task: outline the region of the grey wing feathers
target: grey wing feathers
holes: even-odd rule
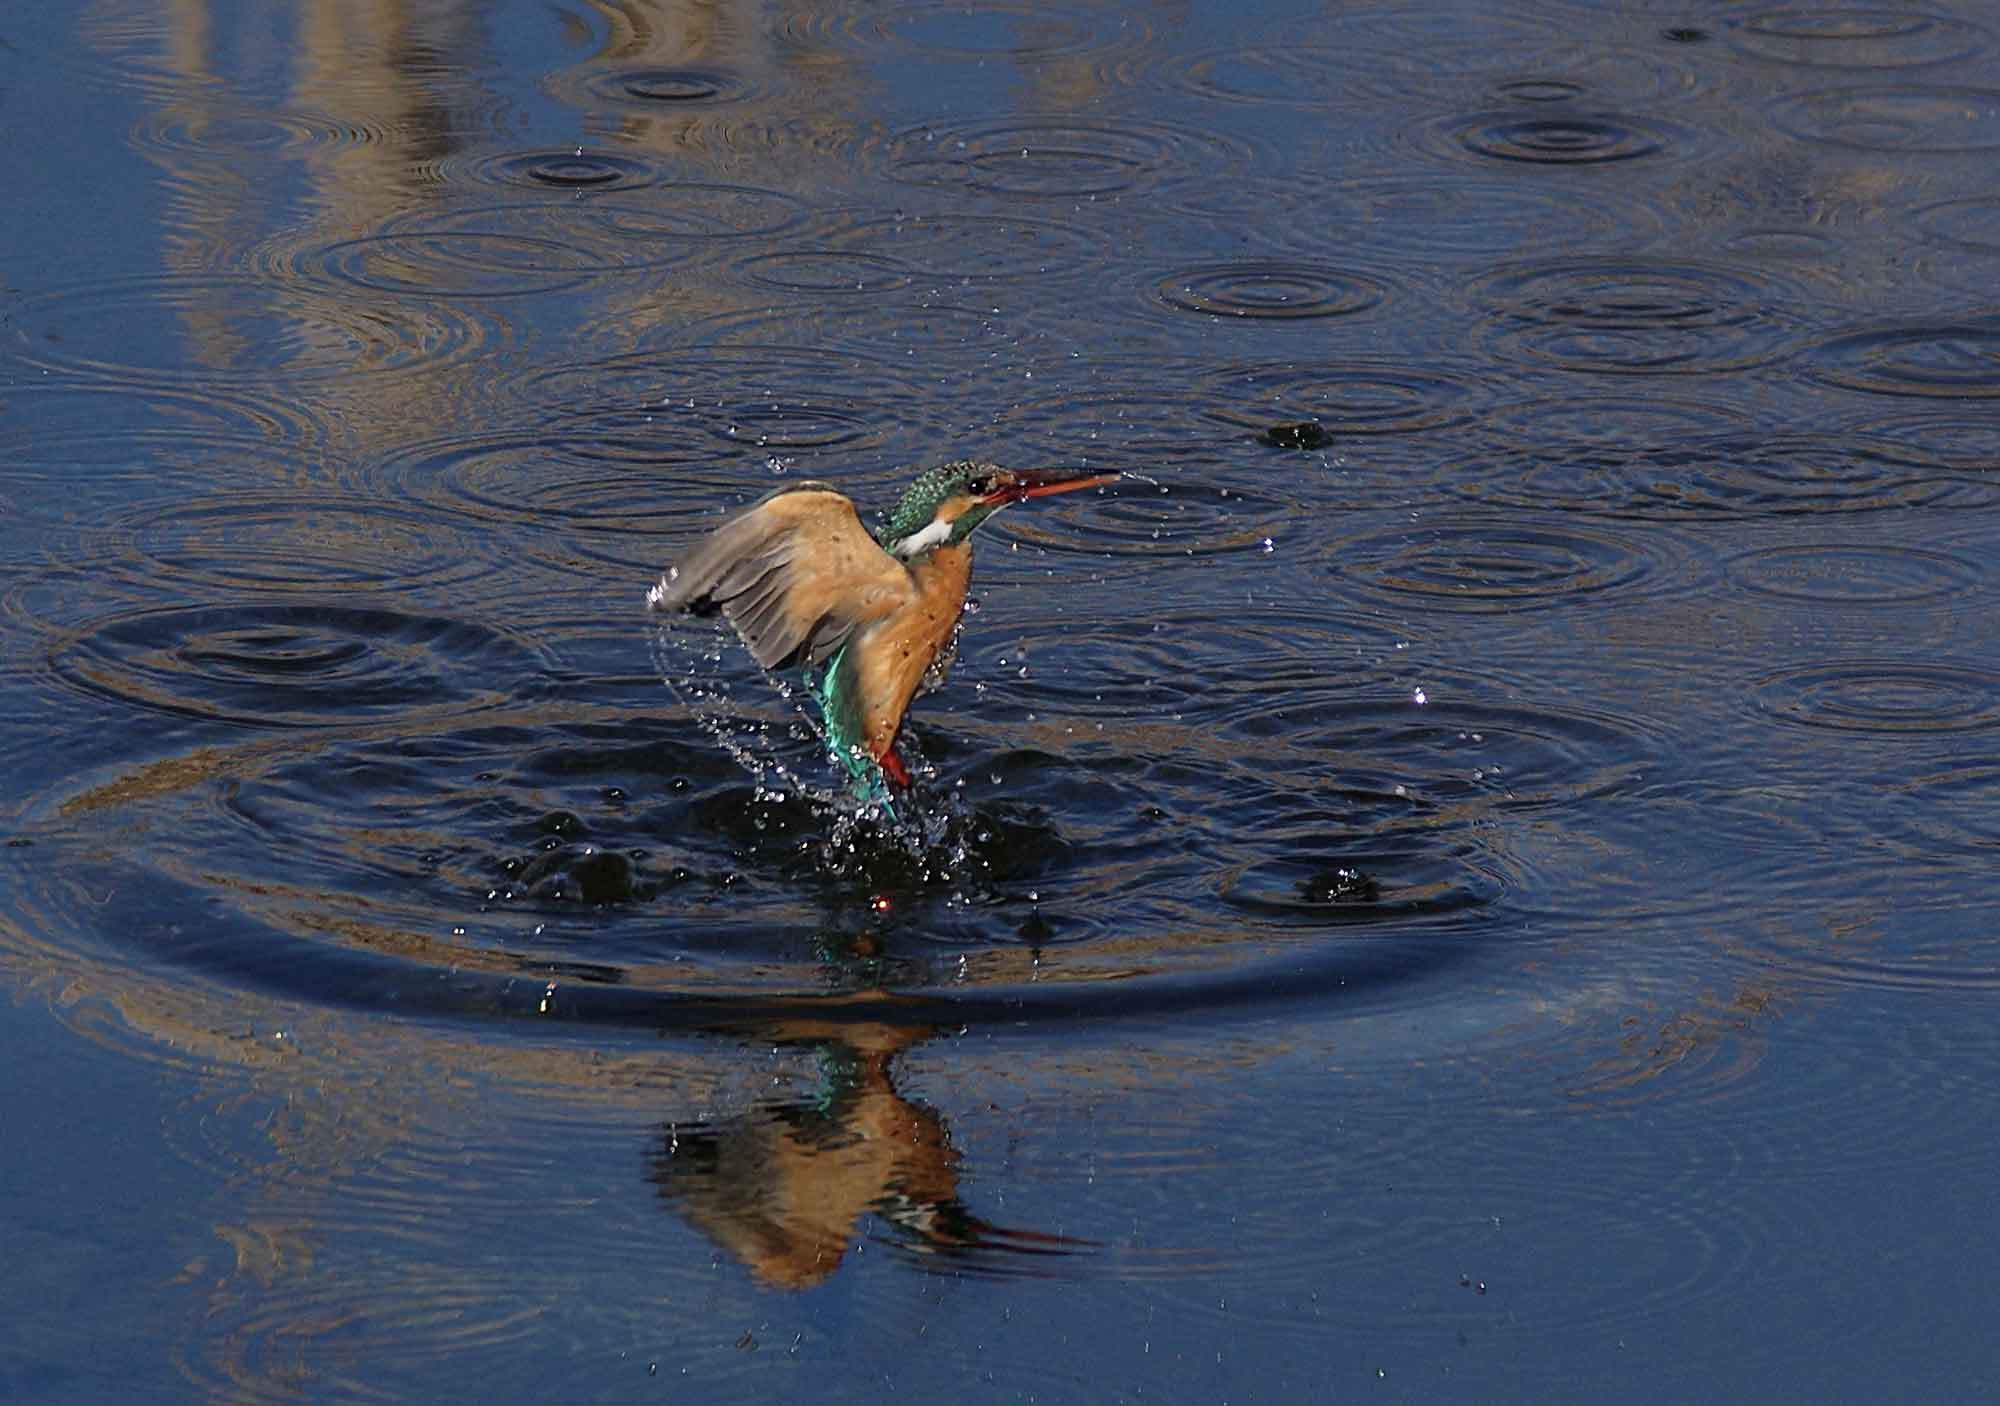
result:
[[[849,499],[821,483],[807,481],[770,495],[721,525],[675,566],[649,597],[655,610],[724,613],[762,668],[775,669],[821,664],[841,647],[857,627],[877,618],[912,590],[906,569],[883,551],[863,529]]]

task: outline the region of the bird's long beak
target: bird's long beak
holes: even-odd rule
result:
[[[983,501],[1003,504],[1108,484],[1121,476],[1116,472],[1082,471],[1064,469],[1032,469],[1013,471],[1013,482],[988,495]]]

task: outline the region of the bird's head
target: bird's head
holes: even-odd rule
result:
[[[1014,502],[1105,484],[1119,477],[1116,473],[1055,469],[1009,470],[988,462],[959,461],[928,469],[912,482],[877,538],[892,555],[908,560],[938,547],[963,543],[981,523],[1000,509]]]

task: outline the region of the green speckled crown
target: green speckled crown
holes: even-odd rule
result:
[[[928,469],[919,475],[902,496],[887,522],[877,534],[877,540],[886,546],[906,539],[920,532],[934,520],[938,506],[962,490],[971,480],[998,471],[995,464],[969,460],[952,462]]]

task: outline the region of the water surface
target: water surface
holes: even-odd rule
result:
[[[107,1],[0,20],[0,108],[26,133],[1,156],[15,257],[0,268],[0,759],[0,970],[14,996],[4,1182],[25,1240],[0,1342],[0,1390],[19,1399],[298,1399],[851,1400],[942,1389],[1007,1400],[1583,1399],[1974,1397],[1993,1387],[1980,1278],[1995,1249],[1983,1188],[1996,1076],[2000,498],[2000,33],[1979,8],[1571,4],[1306,6],[441,4],[374,9]],[[649,622],[645,587],[723,513],[808,476],[884,508],[918,467],[965,455],[1126,471],[1115,487],[1018,509],[983,530],[957,671],[906,732],[934,845],[915,856],[813,798],[832,783],[793,704],[722,637]]]

